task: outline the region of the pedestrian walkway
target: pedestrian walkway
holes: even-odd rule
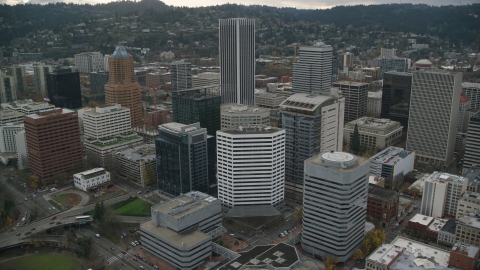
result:
[[[119,259],[115,256],[108,258],[107,260],[109,264],[110,264],[116,261],[117,260]]]

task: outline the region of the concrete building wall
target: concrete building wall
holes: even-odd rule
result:
[[[17,162],[18,168],[19,170],[23,170],[29,167],[28,162],[28,153],[27,142],[25,133],[25,129],[16,134],[17,154]]]

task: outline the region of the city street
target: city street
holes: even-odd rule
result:
[[[394,240],[397,236],[401,235],[401,233],[405,228],[406,222],[418,213],[420,212],[420,210],[421,198],[412,199],[408,198],[408,199],[412,200],[412,205],[410,209],[413,212],[409,215],[407,210],[405,214],[400,217],[400,220],[403,219],[403,222],[399,223],[399,225],[397,228],[393,229],[390,228],[385,231],[386,233],[386,240],[388,243]],[[408,197],[402,196],[406,199]],[[416,205],[416,209],[414,209],[415,207]]]

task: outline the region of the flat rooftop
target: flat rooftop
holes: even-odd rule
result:
[[[190,192],[183,195],[177,197],[171,200],[153,206],[152,209],[154,211],[158,211],[172,216],[177,219],[196,211],[207,206],[216,201],[217,199],[206,194],[199,192]]]
[[[353,81],[338,81],[332,84],[335,86],[337,85],[341,85],[358,86],[368,86],[368,83],[359,82]]]
[[[15,110],[7,109],[2,109],[4,110],[0,110],[0,118],[9,118],[16,117],[20,118],[21,116],[23,119],[24,114],[21,113]]]
[[[225,104],[221,106],[221,113],[224,114],[236,114],[234,113],[241,114],[254,114],[269,113],[269,109],[261,107],[233,104]]]
[[[187,125],[175,122],[170,122],[172,123],[168,123],[161,125],[161,128],[164,129],[172,131],[176,133],[187,133],[192,131],[199,130],[201,129],[199,123],[191,124],[192,125]]]
[[[447,270],[450,255],[449,252],[400,236],[393,240],[390,244],[384,244],[380,246],[372,253],[366,259],[385,265],[392,264],[389,269],[393,269],[408,270],[406,269],[417,270],[434,269],[443,270]],[[403,253],[395,262],[394,260],[397,255],[403,252]]]
[[[455,234],[456,230],[456,220],[452,219],[450,220],[448,220],[446,224],[445,224],[441,230],[441,231],[450,233],[451,234]]]
[[[150,219],[149,221],[145,222],[140,225],[140,229],[145,231],[157,237],[165,240],[181,248],[190,247],[195,245],[205,240],[210,239],[210,236],[199,231],[195,228],[190,229],[181,233],[178,233],[170,229],[159,226],[154,225]]]
[[[368,98],[375,98],[380,99],[382,98],[382,94],[383,92],[381,91],[377,91],[373,92],[369,91],[368,94]]]
[[[382,188],[375,186],[369,186],[368,195],[370,197],[378,198],[379,199],[383,200],[387,200],[389,201],[398,196],[398,193],[392,190],[387,190],[389,189]]]
[[[460,176],[442,172],[435,171],[435,172],[431,174],[427,181],[432,182],[441,182],[441,183],[445,182],[449,182],[462,183],[467,181],[469,180],[465,177]]]
[[[381,129],[392,127],[397,125],[400,126],[399,122],[388,119],[380,118],[366,117],[362,117],[357,119],[356,119],[346,124],[346,128],[348,124],[348,126],[353,129],[356,123],[358,127],[358,128]]]
[[[119,152],[119,155],[121,155],[125,158],[136,161],[144,160],[147,161],[155,160],[156,159],[155,146],[154,144],[141,144],[143,145],[136,146],[132,146],[123,150]]]
[[[466,253],[468,257],[473,258],[475,258],[476,254],[479,252],[480,248],[476,246],[473,246],[459,241],[452,247],[452,251],[455,251],[462,252]]]
[[[417,213],[414,217],[409,220],[409,222],[413,222],[418,223],[425,226],[429,225],[433,220],[435,218],[427,216],[420,214]]]
[[[476,179],[476,177],[479,177],[480,179],[480,168],[470,168],[464,176],[464,177],[468,179],[468,185],[473,185],[478,186],[476,185],[480,184],[480,180]]]
[[[278,132],[283,130],[284,129],[268,126],[238,126],[238,127],[222,130],[221,132],[232,134],[270,134]],[[270,113],[271,112],[267,113],[270,114]]]
[[[459,222],[471,227],[473,227],[479,229],[480,229],[480,218],[474,213],[469,213],[464,216],[459,218],[458,219]]]
[[[325,102],[327,102],[333,98],[327,95],[313,94],[302,93],[298,93],[292,95],[282,102],[279,106],[283,109],[290,110],[298,110],[309,111],[313,112],[314,111]]]
[[[243,267],[247,267],[267,269],[268,264],[276,269],[289,269],[289,267],[298,262],[300,258],[295,247],[282,243],[275,245],[257,246],[248,251],[240,252],[240,257],[234,260],[228,262],[219,268],[219,270],[237,270]]]
[[[77,113],[74,111],[69,109],[63,108],[61,109],[61,113],[50,113],[49,115],[49,112],[59,109],[60,108],[53,108],[49,109],[43,110],[39,113],[45,113],[44,115],[34,114],[27,115],[27,117],[34,119],[41,119],[46,118],[60,114],[75,113]]]
[[[379,162],[384,164],[393,165],[407,157],[413,153],[412,151],[407,151],[402,148],[394,147],[395,146],[391,146],[387,148],[378,153],[369,159],[374,163],[378,163]]]
[[[446,219],[434,218],[433,222],[432,223],[428,228],[429,230],[437,232],[441,230],[447,224],[448,220]]]
[[[341,152],[325,152],[327,153],[318,154],[306,160],[305,162],[308,163],[325,167],[327,167],[330,169],[336,170],[344,172],[348,171],[352,171],[357,168],[369,162],[369,160],[365,158],[352,155],[352,154]]]

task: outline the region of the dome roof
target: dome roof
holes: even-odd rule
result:
[[[433,65],[432,62],[428,61],[430,60],[424,59],[420,59],[422,60],[418,60],[417,63],[416,61],[414,65],[429,65],[429,66]]]
[[[469,97],[464,93],[462,91],[460,98],[460,103],[462,104],[466,103],[470,101]]]

